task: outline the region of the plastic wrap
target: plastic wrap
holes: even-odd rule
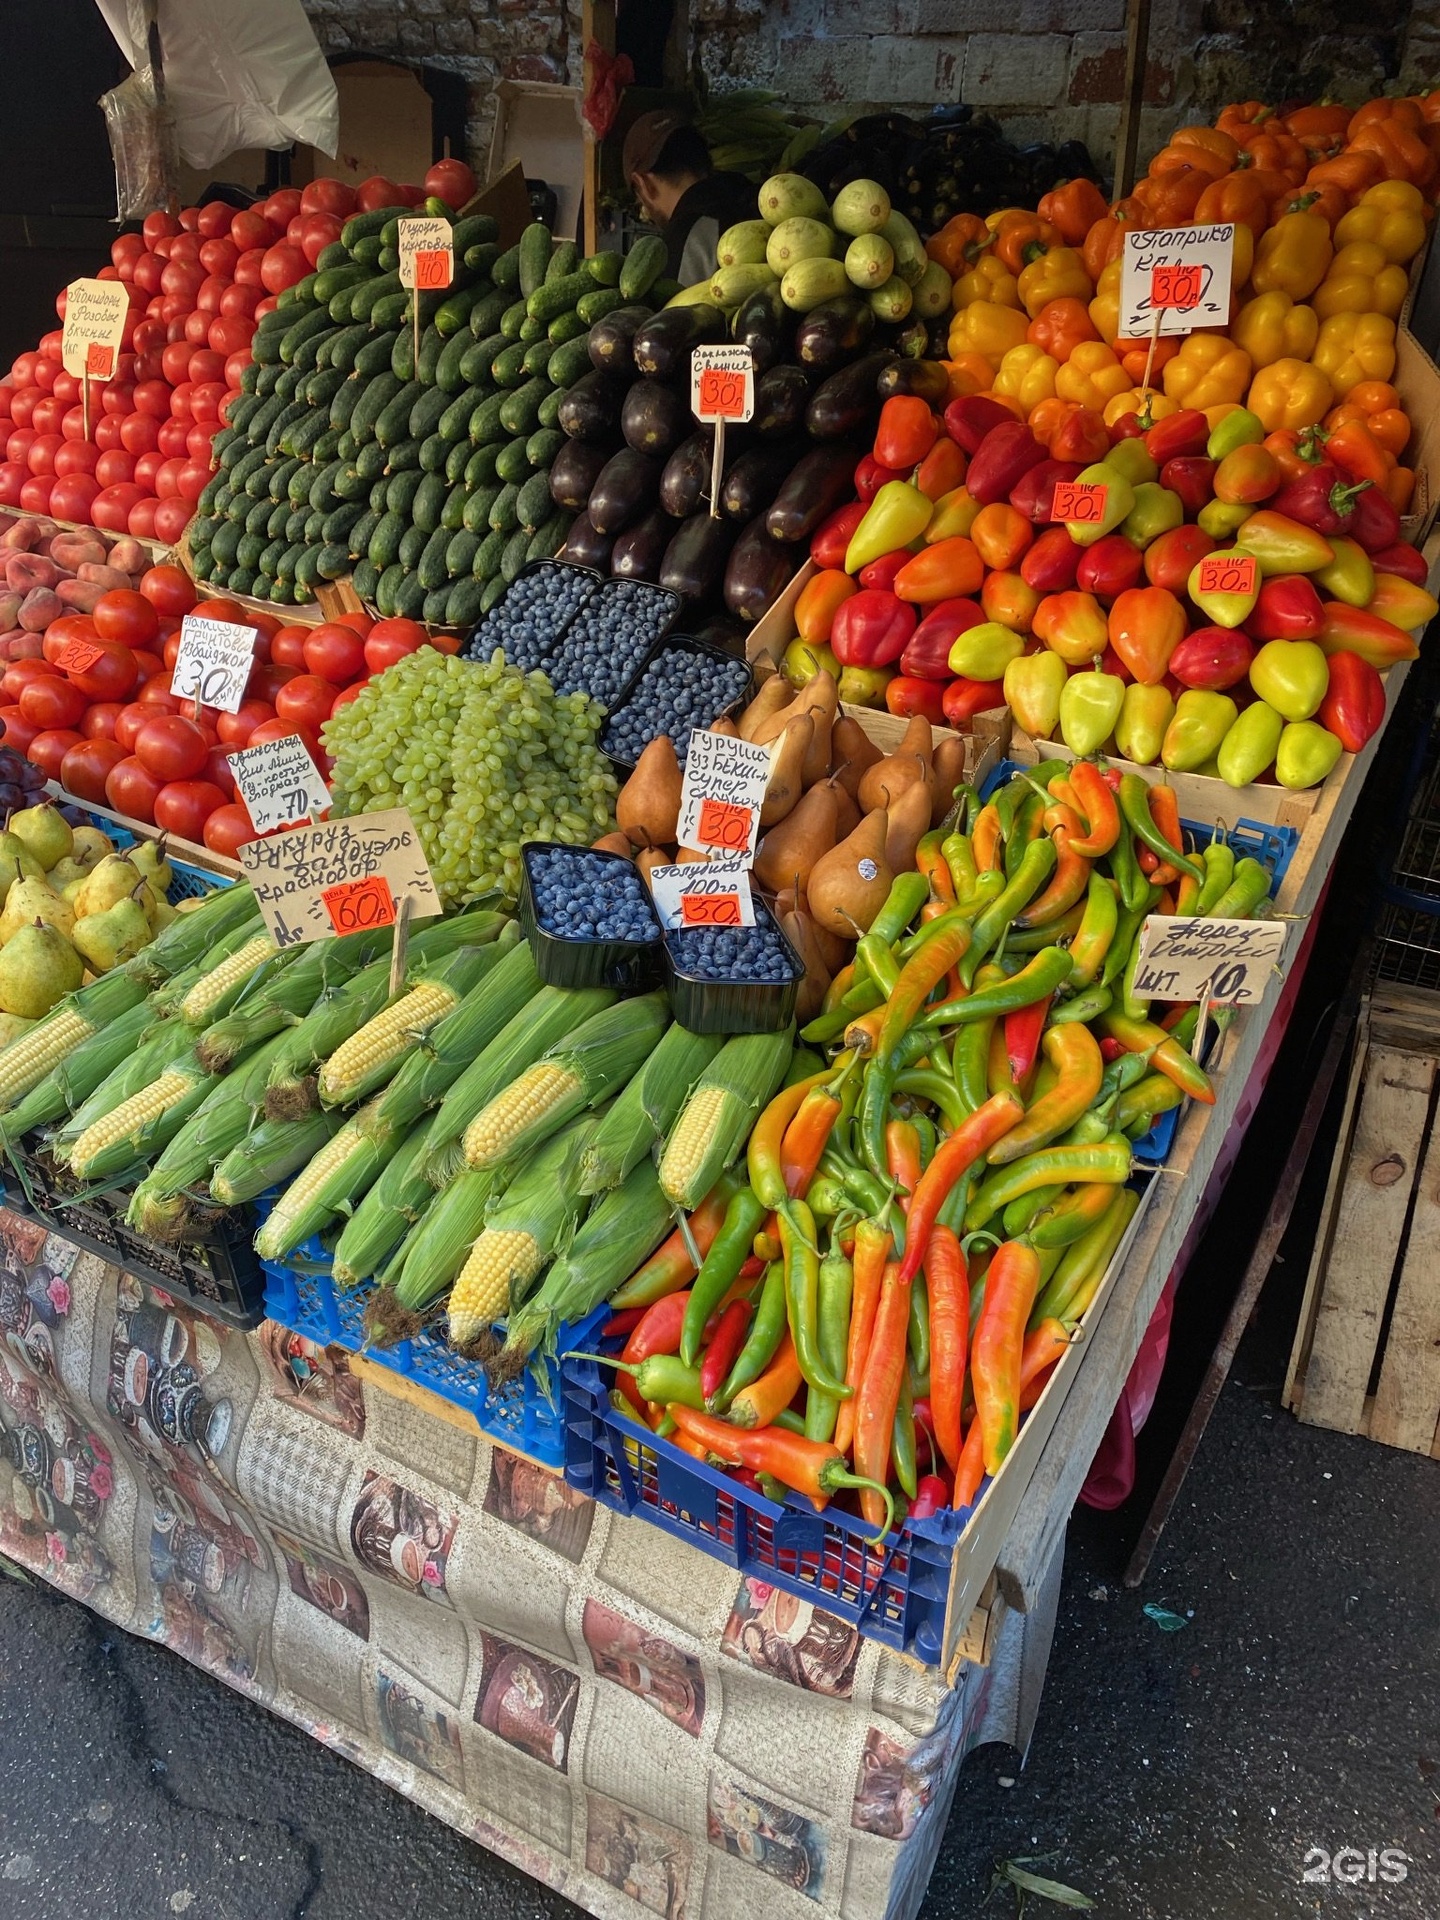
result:
[[[101,98],[116,176],[117,219],[122,222],[141,218],[151,210],[165,207],[171,199],[177,172],[177,149],[172,115],[157,104],[151,70],[147,64]]]

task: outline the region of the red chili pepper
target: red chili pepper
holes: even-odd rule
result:
[[[707,1402],[717,1394],[727,1378],[742,1345],[750,1321],[752,1310],[748,1300],[737,1299],[724,1309],[715,1332],[701,1359],[701,1392]]]
[[[976,714],[1005,707],[1003,681],[980,681],[964,678],[956,678],[945,689],[942,704],[946,724],[963,730]]]
[[[631,1333],[621,1355],[622,1362],[637,1366],[652,1355],[678,1354],[682,1327],[691,1292],[688,1288],[657,1301],[644,1312],[643,1316]],[[616,1384],[643,1418],[645,1405],[631,1374],[616,1372]]]
[[[944,1479],[932,1473],[922,1476],[917,1483],[916,1497],[910,1506],[908,1518],[917,1520],[931,1517],[949,1505],[949,1487]]]
[[[882,464],[873,454],[867,454],[857,463],[854,479],[855,489],[862,503],[868,503],[874,498],[882,486],[893,480],[907,480],[909,476],[909,467],[894,469]]]
[[[1317,716],[1321,724],[1338,737],[1347,752],[1359,753],[1384,722],[1386,702],[1384,683],[1376,668],[1356,654],[1341,649],[1329,656],[1329,683]]]
[[[1024,1241],[1007,1241],[996,1251],[987,1270],[984,1298],[976,1330],[972,1360],[972,1378],[986,1472],[997,1473],[1015,1440],[1018,1424],[1022,1356],[1026,1328],[1040,1282],[1040,1260],[1035,1248]]]
[[[1401,520],[1397,510],[1380,489],[1369,487],[1357,497],[1348,526],[1343,530],[1371,556],[1398,543],[1402,540]]]
[[[1053,1318],[1046,1318],[1027,1335],[1022,1353],[1020,1411],[1026,1411],[1035,1404],[1048,1381],[1050,1372],[1071,1343],[1069,1332],[1063,1323]]]
[[[642,1320],[649,1309],[641,1306],[614,1313],[601,1329],[599,1337],[603,1340],[617,1339],[627,1337]]]
[[[931,1384],[930,1405],[936,1445],[953,1473],[958,1467],[961,1444],[961,1422],[969,1328],[969,1282],[965,1260],[956,1233],[939,1222],[930,1229],[924,1264],[929,1300],[931,1343]],[[913,1202],[908,1230],[913,1233],[916,1208]]]
[[[867,511],[867,503],[862,499],[841,507],[824,520],[810,540],[810,558],[821,569],[842,569],[851,539]]]
[[[921,1149],[918,1129],[908,1120],[891,1120],[885,1127],[886,1156],[889,1174],[899,1189],[902,1209],[908,1210],[911,1199],[921,1181]]]
[[[986,395],[978,394],[960,398],[950,402],[944,413],[945,429],[950,438],[968,454],[973,455],[992,428],[1004,424],[1015,424],[1014,414],[996,400]]]
[[[1146,448],[1158,467],[1163,468],[1170,460],[1204,454],[1211,429],[1205,412],[1187,407],[1155,423],[1142,436]]]
[[[1404,541],[1399,541],[1395,545],[1371,552],[1370,557],[1375,571],[1396,575],[1417,586],[1426,587],[1428,579],[1428,569],[1423,556],[1416,547]]]
[[[899,549],[886,554],[871,562],[861,569],[857,577],[860,588],[888,591],[893,589],[895,577],[912,556],[908,549]]]
[[[1351,485],[1334,465],[1322,461],[1302,477],[1289,482],[1267,502],[1269,509],[1326,535],[1351,532],[1351,523],[1359,495],[1371,489],[1368,481]]]
[[[763,1474],[768,1472],[787,1486],[818,1503],[826,1504],[836,1491],[846,1487],[860,1487],[862,1510],[874,1526],[887,1532],[893,1520],[893,1501],[882,1481],[851,1473],[838,1449],[831,1444],[811,1441],[772,1425],[743,1431],[707,1414],[676,1404],[668,1409],[681,1431],[700,1441],[718,1457]]]
[[[1104,600],[1112,600],[1122,593],[1136,587],[1143,571],[1143,553],[1119,534],[1109,534],[1084,549],[1077,570],[1076,583],[1078,588]]]
[[[926,1443],[928,1464],[932,1470],[937,1470],[942,1457],[937,1446],[931,1400],[924,1395],[913,1399],[912,1411],[916,1432],[923,1435]],[[932,1368],[933,1364],[933,1330],[932,1326]]]
[[[1041,533],[1022,558],[1019,569],[1022,579],[1038,592],[1045,593],[1067,591],[1075,586],[1080,555],[1087,550],[1078,547],[1065,527],[1053,527]]]
[[[1082,463],[1052,458],[1043,459],[1025,472],[1009,493],[1009,504],[1026,519],[1037,525],[1048,523],[1053,519],[1054,492],[1058,482],[1076,479],[1084,469]]]
[[[1202,454],[1173,458],[1163,464],[1159,477],[1160,484],[1179,496],[1187,514],[1197,514],[1213,497],[1213,480],[1218,463]]]
[[[848,598],[837,610],[831,632],[831,647],[842,666],[869,667],[888,666],[899,660],[916,626],[915,609],[888,590],[863,590]]]
[[[914,1192],[907,1219],[905,1252],[899,1271],[902,1282],[908,1285],[925,1262],[939,1212],[955,1183],[1024,1116],[1023,1102],[1013,1093],[1002,1092],[989,1099],[939,1143]]]
[[[1017,1086],[1024,1083],[1034,1067],[1038,1056],[1040,1040],[1054,996],[1048,995],[1041,1000],[1004,1016],[1004,1042],[1012,1076]]]
[[[898,660],[902,675],[943,681],[953,678],[948,662],[950,647],[957,636],[975,626],[984,624],[986,616],[980,605],[967,597],[956,597],[936,603],[915,628]]]
[[[1046,450],[1022,422],[1009,418],[991,428],[974,452],[968,466],[965,485],[970,497],[982,506],[1005,500],[1025,474],[1048,458]]]
[[[854,1434],[858,1395],[869,1353],[883,1281],[894,1245],[890,1233],[876,1221],[864,1218],[856,1226],[852,1260],[854,1281],[844,1380],[853,1392],[841,1401],[834,1438],[843,1453],[849,1451]]]

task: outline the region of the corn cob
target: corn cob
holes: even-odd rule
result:
[[[695,1083],[721,1049],[721,1036],[695,1034],[673,1022],[650,1056],[618,1096],[589,1142],[580,1170],[580,1191],[590,1195],[618,1185],[668,1132]]]
[[[281,1261],[293,1248],[328,1226],[350,1194],[372,1181],[387,1155],[361,1132],[357,1118],[352,1118],[324,1145],[286,1189],[256,1235],[255,1246],[262,1260]]]
[[[151,988],[183,969],[202,960],[229,931],[256,915],[257,910],[249,883],[242,882],[217,889],[197,907],[179,915],[126,966],[125,973]]]
[[[157,1018],[171,1018],[177,1015],[181,1004],[193,987],[258,935],[263,934],[263,923],[256,913],[240,925],[219,936],[202,959],[177,972],[153,990],[149,1002]]]
[[[538,1293],[509,1317],[504,1347],[489,1369],[498,1383],[514,1377],[538,1349],[551,1353],[561,1324],[582,1319],[609,1296],[661,1242],[673,1224],[669,1203],[662,1191],[653,1163],[647,1159],[634,1168],[621,1185],[600,1197],[564,1253],[555,1260]]]
[[[435,1190],[424,1170],[429,1128],[422,1125],[405,1138],[382,1168],[344,1227],[334,1249],[332,1273],[336,1285],[345,1289],[378,1272],[435,1198]],[[364,1109],[353,1124],[362,1122]]]
[[[419,1040],[457,1008],[465,994],[484,976],[495,956],[486,948],[470,947],[453,954],[413,980],[402,997],[380,1011],[330,1055],[319,1073],[318,1092],[322,1105],[347,1105],[365,1098],[387,1083]]]
[[[697,1082],[668,1137],[660,1165],[660,1184],[667,1198],[676,1205],[693,1209],[710,1189],[721,1171],[737,1157],[755,1118],[780,1085],[793,1050],[794,1026],[779,1034],[740,1035],[729,1039]]]
[[[377,1317],[377,1324],[394,1326],[396,1312],[418,1316],[449,1288],[468,1261],[482,1233],[486,1213],[503,1183],[503,1174],[497,1169],[464,1169],[442,1193],[434,1194],[427,1210],[396,1253],[383,1277],[382,1292],[389,1296]]]
[[[64,1118],[87,1097],[113,1069],[128,1058],[155,1023],[149,1005],[143,1001],[82,1042],[0,1118],[0,1145],[18,1139],[33,1129]]]
[[[438,1109],[430,1130],[425,1169],[434,1186],[444,1188],[463,1163],[463,1152],[459,1144],[471,1121],[501,1089],[507,1086],[534,1061],[596,1013],[614,1004],[616,993],[602,988],[574,990],[544,987],[507,1024],[454,1083]]]
[[[318,1111],[293,1121],[262,1121],[218,1163],[210,1182],[210,1195],[217,1205],[228,1208],[254,1199],[268,1188],[290,1177],[321,1151],[342,1125],[341,1116]]]
[[[299,958],[299,950],[293,949],[282,955],[278,954],[273,937],[263,929],[247,940],[225,960],[194,984],[179,1003],[178,1017],[193,1029],[203,1028],[229,1011],[265,962],[275,960],[288,966]]]
[[[149,1085],[160,1074],[193,1050],[193,1035],[180,1022],[160,1022],[150,1037],[128,1055],[96,1088],[49,1140],[55,1158],[66,1163],[76,1142],[90,1126]]]
[[[143,985],[121,973],[110,973],[63,1000],[31,1029],[0,1051],[0,1110],[11,1109],[82,1045],[95,1037],[145,1001]]]
[[[76,1138],[70,1152],[70,1170],[80,1179],[107,1180],[144,1160],[155,1147],[166,1145],[213,1088],[213,1081],[191,1052],[164,1069],[157,1078],[97,1119]]]

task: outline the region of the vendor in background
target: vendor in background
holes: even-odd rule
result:
[[[732,224],[756,218],[756,187],[741,174],[714,171],[706,144],[697,130],[679,113],[661,110],[640,115],[625,136],[622,157],[624,175],[645,212],[661,231],[667,246],[666,274],[687,287],[709,278],[715,271],[718,239]]]

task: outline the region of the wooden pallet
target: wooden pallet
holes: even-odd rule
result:
[[[1285,1403],[1305,1422],[1440,1458],[1440,1132],[1435,1109],[1440,1093],[1440,995],[1388,984],[1377,989],[1360,1020],[1339,1140],[1332,1164],[1285,1390]]]

